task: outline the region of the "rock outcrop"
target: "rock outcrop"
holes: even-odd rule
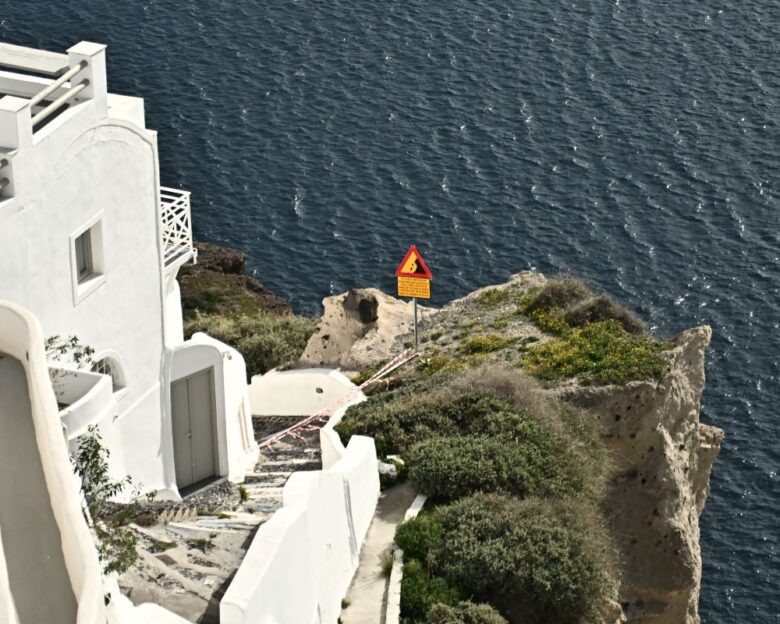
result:
[[[318,329],[311,338],[299,362],[303,366],[331,366],[353,371],[376,367],[388,359],[397,347],[398,338],[406,336],[408,341],[413,339],[413,305],[388,295],[374,288],[352,289],[341,295],[328,297],[323,300],[324,312]],[[434,310],[418,305],[418,314],[421,319],[434,314]]]
[[[256,278],[244,274],[246,255],[239,250],[197,242],[198,258],[197,264],[182,266],[178,276],[181,292],[182,307],[185,317],[192,317],[196,311],[206,314],[218,314],[226,316],[251,315],[260,312],[282,315],[292,314],[292,307],[289,301],[269,291]]]
[[[614,476],[604,505],[621,558],[619,604],[611,602],[604,620],[634,624],[699,624],[698,605],[702,567],[699,540],[699,520],[709,492],[709,475],[724,435],[722,430],[699,422],[700,401],[705,384],[705,353],[711,338],[711,328],[704,326],[683,332],[665,353],[667,373],[659,381],[639,381],[620,386],[587,386],[571,380],[552,385],[548,391],[588,411],[599,423],[614,465]],[[310,340],[302,360],[309,365],[331,365],[353,370],[376,366],[400,350],[404,341],[411,339],[412,307],[375,289],[361,289],[325,299],[325,313],[318,332]],[[516,314],[517,298],[529,289],[544,285],[546,279],[537,273],[525,272],[514,276],[505,284],[488,287],[452,302],[439,311],[424,309],[421,330],[425,351],[457,357],[461,337],[495,331],[511,339],[514,346],[520,350],[528,339],[540,344],[551,337]],[[495,295],[493,304],[483,293],[506,290],[506,296]]]
[[[699,624],[698,603],[701,575],[701,557],[699,541],[699,518],[709,492],[709,474],[724,435],[721,430],[699,422],[700,401],[705,382],[704,367],[705,350],[711,339],[711,328],[705,326],[682,332],[668,354],[668,372],[660,382],[633,382],[623,386],[581,387],[572,382],[558,390],[565,399],[590,411],[598,420],[614,461],[616,474],[606,502],[607,513],[623,560],[623,575],[620,592],[621,605],[628,621],[637,624]]]

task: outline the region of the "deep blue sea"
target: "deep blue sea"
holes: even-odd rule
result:
[[[428,0],[109,1],[0,0],[0,40],[61,51],[82,38],[109,44],[109,85],[113,91],[145,97],[148,126],[158,129],[163,184],[191,189],[197,237],[245,249],[250,270],[268,287],[291,298],[299,312],[317,313],[322,297],[359,285],[394,289],[393,271],[410,242],[418,244],[433,272],[436,305],[531,266],[545,272],[569,271],[585,276],[638,310],[664,338],[697,324],[713,325],[702,420],[725,428],[728,436],[713,472],[712,493],[701,521],[704,568],[701,610],[705,624],[780,622],[780,564],[778,539],[780,434],[778,209],[780,205],[780,5],[777,0],[582,0],[578,1]]]

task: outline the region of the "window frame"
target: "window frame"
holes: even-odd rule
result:
[[[101,212],[80,226],[70,237],[70,256],[73,297],[74,306],[76,306],[97,289],[106,281],[106,269],[103,240],[103,213]]]

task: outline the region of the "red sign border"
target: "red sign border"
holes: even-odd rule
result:
[[[431,272],[419,251],[417,249],[415,245],[411,245],[403,259],[395,271],[395,275],[398,277],[412,277],[420,279],[426,279],[431,280],[433,276]],[[423,274],[417,273],[406,273],[401,271],[402,268],[406,263],[412,253],[416,253],[419,262],[423,270]]]

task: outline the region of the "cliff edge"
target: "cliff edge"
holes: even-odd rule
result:
[[[707,325],[686,331],[666,343],[649,336],[640,320],[604,295],[594,294],[585,285],[562,281],[565,300],[555,300],[557,290],[539,273],[525,272],[513,276],[507,283],[483,288],[436,310],[426,310],[420,325],[421,353],[417,371],[459,370],[493,361],[530,372],[529,357],[540,353],[567,354],[575,347],[585,349],[571,356],[572,361],[555,362],[547,369],[536,364],[535,372],[545,369],[547,377],[538,375],[549,395],[582,409],[596,421],[613,466],[603,504],[603,514],[609,526],[620,569],[615,572],[618,604],[605,608],[605,621],[641,624],[699,624],[698,602],[702,569],[698,522],[709,492],[709,475],[724,435],[720,429],[699,422],[701,396],[705,386],[705,355],[712,333]],[[325,312],[318,332],[311,337],[304,359],[312,364],[340,366],[350,370],[372,368],[410,344],[410,305],[371,289],[358,289],[324,300]],[[612,359],[614,348],[626,350],[624,360],[605,370],[592,366],[594,359]],[[646,366],[646,379],[615,382],[627,370],[636,377],[637,366]],[[542,306],[538,294],[553,298]],[[597,341],[612,340],[606,348]]]
[[[606,513],[622,556],[623,574],[620,590],[620,601],[627,620],[639,624],[695,624],[699,623],[698,604],[702,566],[699,539],[699,519],[709,493],[710,472],[724,435],[723,430],[701,423],[699,419],[700,401],[705,385],[705,353],[711,337],[711,328],[702,326],[684,332],[674,340],[674,347],[664,354],[668,362],[667,372],[660,381],[636,381],[623,386],[580,386],[575,382],[563,385],[556,390],[566,400],[586,409],[597,419],[615,465],[615,473],[606,500]]]

